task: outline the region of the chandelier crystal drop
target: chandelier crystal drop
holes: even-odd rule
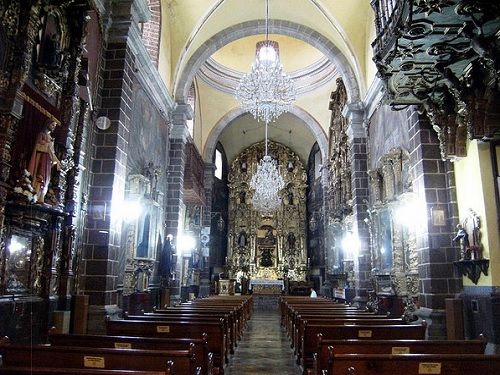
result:
[[[268,39],[268,3],[266,0],[266,40],[257,43],[255,60],[250,73],[243,76],[235,92],[236,98],[240,102],[243,109],[249,112],[259,121],[263,121],[267,123],[274,121],[284,112],[289,111],[296,97],[296,90],[293,81],[283,70],[279,56],[279,46],[277,42]]]
[[[271,214],[281,207],[282,201],[280,195],[281,190],[284,188],[284,181],[278,170],[276,161],[266,154],[260,161],[256,172],[252,177],[250,185],[254,192],[252,199],[252,203],[255,209],[265,215]]]

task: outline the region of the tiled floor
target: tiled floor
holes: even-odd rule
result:
[[[230,361],[226,369],[225,374],[230,375],[301,375],[302,371],[295,363],[292,349],[290,349],[290,343],[284,330],[280,326],[278,310],[270,311],[264,311],[254,310],[254,313],[243,336],[236,349],[235,354],[230,357]]]

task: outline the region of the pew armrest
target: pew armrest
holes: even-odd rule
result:
[[[315,375],[320,375],[320,373],[318,371],[319,364],[318,363],[318,353],[313,353],[313,360],[312,373]]]

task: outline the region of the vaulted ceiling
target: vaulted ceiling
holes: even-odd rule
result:
[[[263,126],[249,115],[243,114],[234,96],[234,89],[242,75],[250,71],[254,59],[256,42],[264,39],[265,0],[200,0],[194,1],[168,0],[162,2],[162,28],[159,71],[177,102],[185,101],[188,90],[193,83],[196,90],[194,143],[206,161],[211,160],[211,153],[217,141],[222,143],[230,161],[246,147],[264,138]],[[374,36],[373,12],[367,0],[269,0],[269,22],[270,38],[279,42],[281,61],[286,72],[291,75],[298,90],[298,97],[291,114],[283,115],[270,128],[270,139],[284,144],[292,148],[305,162],[313,144],[317,142],[325,149],[330,115],[328,108],[330,92],[335,89],[335,80],[339,75],[345,78],[351,99],[356,101],[362,99],[375,73],[375,68],[371,61],[371,42]]]

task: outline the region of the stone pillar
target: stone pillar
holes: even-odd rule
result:
[[[214,173],[216,168],[213,163],[205,163],[204,168],[204,180],[205,202],[204,212],[203,216],[202,227],[211,227],[212,217],[212,202],[214,183]],[[205,297],[209,295],[210,291],[210,271],[209,273],[210,258],[209,256],[205,257],[204,255],[203,264],[203,269],[201,270],[200,281],[200,296]],[[205,247],[208,248],[210,244],[206,244]]]
[[[353,219],[353,231],[359,240],[359,250],[358,255],[354,260],[356,294],[355,301],[363,306],[367,300],[367,292],[370,287],[370,277],[371,265],[370,242],[369,228],[365,221],[367,217],[367,204],[369,197],[369,182],[367,166],[367,136],[364,124],[364,109],[361,103],[350,103],[344,108],[343,115],[348,119],[348,129],[347,133],[351,156],[351,164]]]
[[[178,104],[172,113],[172,129],[170,135],[169,160],[169,172],[167,180],[166,219],[166,233],[174,236],[173,244],[177,244],[178,235],[182,233],[183,228],[179,228],[180,211],[183,204],[183,196],[184,174],[186,159],[186,146],[188,142],[189,133],[186,121],[191,119],[193,115],[192,108],[187,104]],[[181,290],[180,291],[182,276],[182,257],[178,255],[175,273],[176,273],[175,280],[172,280],[170,293],[173,300],[180,298]]]
[[[101,75],[100,107],[96,117],[105,116],[110,119],[111,125],[109,129],[101,131],[94,128],[93,143],[94,151],[91,172],[88,207],[89,213],[86,224],[81,265],[80,293],[89,295],[89,318],[88,329],[89,333],[102,333],[104,329],[105,315],[116,315],[119,311],[117,304],[117,284],[118,274],[124,270],[118,270],[120,256],[122,219],[118,217],[116,208],[124,203],[127,159],[127,147],[130,130],[130,122],[133,94],[132,87],[135,70],[135,59],[133,49],[136,39],[140,40],[139,22],[145,20],[139,5],[144,1],[122,0],[112,1],[111,18],[102,24],[109,24],[103,56]]]
[[[462,288],[462,279],[458,278],[454,271],[453,261],[458,260],[459,254],[456,248],[451,245],[451,239],[454,234],[453,230],[457,220],[456,199],[454,192],[454,177],[449,162],[442,162],[441,157],[438,138],[436,133],[429,124],[427,119],[418,113],[413,107],[407,110],[410,145],[410,164],[415,178],[413,184],[420,205],[425,208],[425,216],[418,225],[417,234],[417,241],[419,284],[419,302],[421,307],[417,314],[428,321],[429,326],[428,337],[435,339],[445,338],[446,334],[445,311],[445,299],[454,297]],[[445,216],[450,220],[443,226],[433,225],[430,213],[435,209],[445,209]]]

